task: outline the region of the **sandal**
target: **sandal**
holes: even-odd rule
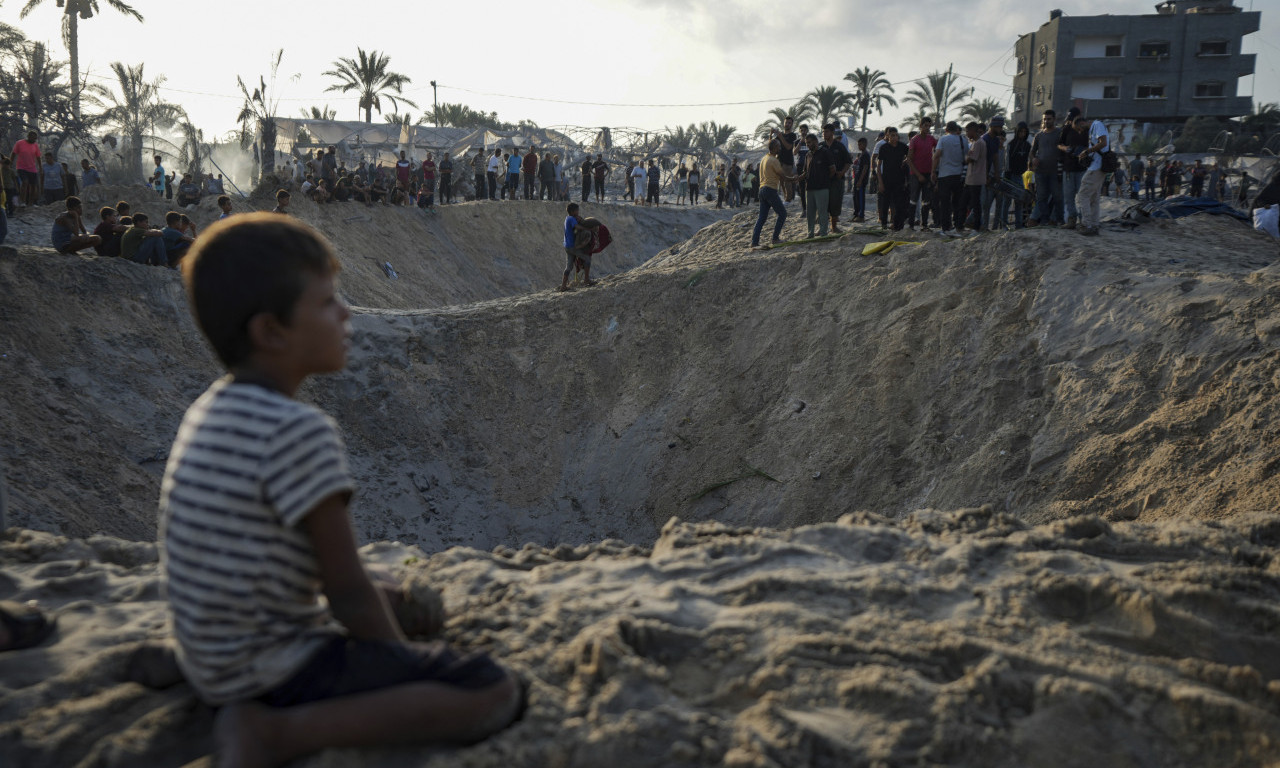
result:
[[[11,601],[0,601],[0,622],[9,633],[9,641],[6,646],[0,647],[0,651],[18,650],[32,647],[40,644],[51,634],[56,625],[56,620],[49,620],[42,611],[31,606]]]

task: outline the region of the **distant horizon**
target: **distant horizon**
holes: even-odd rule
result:
[[[454,7],[434,8],[426,21],[420,7],[401,2],[403,21],[394,10],[356,17],[348,4],[319,0],[307,6],[305,16],[243,0],[226,0],[194,19],[189,4],[128,0],[147,20],[142,24],[102,3],[100,13],[80,23],[80,71],[89,81],[113,87],[110,62],[145,63],[148,80],[164,74],[164,98],[183,106],[209,141],[233,131],[242,99],[235,81],[238,74],[252,90],[278,48],[285,50],[275,88],[280,117],[300,118],[312,106],[334,108],[338,120],[363,121],[355,95],[324,91],[334,80],[321,76],[339,57],[355,57],[357,46],[389,55],[390,69],[413,78],[403,94],[418,105],[399,108],[415,117],[431,111],[434,78],[440,103],[462,103],[512,124],[526,118],[545,128],[560,126],[626,128],[651,132],[710,120],[734,126],[737,133],[750,134],[774,108],[787,108],[819,85],[850,89],[843,75],[864,66],[886,72],[899,106],[868,117],[868,130],[899,124],[916,110],[904,98],[914,81],[952,65],[961,87],[974,87],[973,99],[992,98],[1012,109],[1013,47],[1018,37],[1048,21],[1049,7],[1009,10],[999,0],[982,0],[958,15],[948,2],[920,0],[909,7],[923,19],[954,16],[952,26],[902,25],[903,13],[885,14],[833,6],[817,8],[804,22],[775,14],[775,5],[758,0],[718,3],[659,0],[642,9],[620,0],[588,0],[573,17],[583,22],[571,28],[560,14],[547,21],[537,5],[500,0],[482,13]],[[1262,14],[1260,31],[1244,37],[1244,52],[1257,54],[1255,75],[1239,80],[1239,93],[1257,104],[1280,101],[1280,12]],[[69,58],[59,31],[62,9],[46,0],[21,20],[22,0],[3,0],[0,17],[34,41],[47,43],[56,60]],[[1086,0],[1064,10],[1070,15],[1155,13],[1151,0]],[[189,39],[183,33],[194,24],[200,35]],[[383,114],[397,111],[384,101]],[[1253,0],[1236,2],[1247,11]],[[375,110],[373,123],[385,122]]]

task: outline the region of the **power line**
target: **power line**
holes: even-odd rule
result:
[[[636,108],[670,108],[732,106],[787,102],[794,102],[804,97],[790,97],[732,102],[688,103],[656,104],[652,103],[619,103],[578,101],[497,93],[473,90],[467,88],[437,83],[438,87],[460,91],[477,95],[530,101],[576,105]]]

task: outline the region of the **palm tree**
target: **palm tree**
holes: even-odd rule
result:
[[[1160,149],[1165,143],[1159,135],[1152,133],[1148,133],[1140,136],[1136,136],[1130,140],[1127,146],[1127,151],[1136,154],[1150,154]]]
[[[312,105],[309,109],[300,109],[303,119],[326,120],[336,120],[336,110],[326,104],[322,109]]]
[[[375,108],[381,114],[381,99],[386,97],[393,109],[398,109],[399,101],[416,108],[416,103],[401,95],[403,87],[412,82],[408,76],[388,71],[389,57],[374,50],[367,53],[358,47],[358,61],[348,58],[341,58],[334,62],[334,69],[323,73],[324,76],[333,77],[341,81],[329,87],[325,91],[338,91],[345,93],[355,89],[359,94],[358,109],[364,110],[366,123],[372,123],[372,112]]]
[[[861,130],[866,131],[868,115],[871,109],[875,110],[878,116],[883,116],[883,108],[885,104],[894,107],[898,106],[896,99],[892,96],[894,89],[892,84],[887,80],[886,73],[880,70],[873,70],[869,67],[862,67],[843,77],[854,84],[852,94],[855,109],[861,113]]]
[[[835,86],[819,86],[804,97],[813,105],[813,115],[818,125],[824,125],[836,119],[852,113],[854,105],[853,95],[840,90]]]
[[[992,118],[1001,114],[1004,110],[1003,104],[996,99],[984,98],[979,100],[971,101],[961,107],[960,119],[968,118],[975,122],[982,123],[988,123]]]
[[[212,156],[212,146],[204,141],[203,132],[197,128],[188,120],[184,120],[180,126],[184,140],[180,150],[182,167],[186,171],[192,173],[198,178],[204,171],[204,162]]]
[[[899,124],[899,128],[908,130],[912,130],[917,128],[925,117],[933,118],[924,107],[918,107],[915,113],[906,118]]]
[[[186,115],[180,106],[164,102],[159,95],[159,90],[166,78],[162,75],[149,82],[145,79],[144,64],[129,66],[114,61],[110,66],[116,77],[119,95],[108,90],[104,119],[119,128],[125,139],[122,155],[126,177],[132,183],[140,182],[144,178],[141,160],[145,140],[155,143],[155,130],[168,128],[185,119]]]
[[[57,7],[63,9],[62,34],[70,55],[70,69],[73,113],[77,120],[80,116],[80,86],[78,44],[78,24],[80,19],[89,19],[100,10],[98,0],[56,0]],[[134,17],[138,22],[143,22],[144,18],[138,11],[120,0],[106,0],[108,5],[123,14]],[[20,18],[24,18],[44,0],[29,0],[19,13]]]
[[[973,87],[960,89],[956,88],[957,75],[949,70],[945,72],[932,72],[923,79],[915,81],[913,89],[906,95],[905,100],[920,105],[933,117],[936,125],[945,125],[948,113],[955,104],[962,99],[972,96]]]
[[[401,114],[397,112],[394,112],[383,115],[384,121],[389,124],[393,124],[412,127],[412,126],[425,125],[429,122],[428,116],[423,115],[415,119],[410,113]]]
[[[1265,135],[1280,130],[1280,104],[1274,103],[1260,103],[1255,105],[1253,112],[1243,118],[1242,125],[1247,132]]]
[[[241,110],[235,119],[240,125],[241,146],[244,148],[250,145],[255,127],[261,139],[260,158],[262,175],[273,173],[275,165],[275,147],[278,129],[278,125],[276,121],[278,104],[272,92],[283,53],[283,49],[278,49],[271,64],[272,83],[270,89],[261,74],[259,85],[251,93],[241,78],[237,75],[237,83],[244,99]]]
[[[737,129],[733,126],[723,125],[712,121],[699,124],[695,129],[692,125],[694,134],[693,141],[694,152],[700,156],[705,156],[728,142]]]

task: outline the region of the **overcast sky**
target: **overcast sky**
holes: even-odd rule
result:
[[[843,85],[843,75],[865,65],[885,71],[902,97],[915,79],[952,65],[977,95],[1011,103],[1012,50],[1018,35],[1037,29],[1054,6],[1071,15],[1153,13],[1152,0],[1064,0],[1060,3],[1011,3],[1006,0],[917,0],[885,6],[847,0],[786,4],[770,0],[582,0],[572,3],[494,0],[476,5],[465,2],[284,2],[237,0],[204,3],[185,0],[129,0],[147,19],[143,25],[102,3],[101,14],[81,23],[81,62],[90,77],[108,83],[110,62],[145,63],[148,77],[165,75],[166,97],[184,106],[208,137],[230,131],[241,101],[235,82],[237,73],[249,82],[268,72],[273,51],[285,49],[276,90],[282,115],[297,116],[301,108],[330,104],[342,119],[357,119],[356,96],[323,92],[333,81],[320,75],[339,57],[355,57],[357,46],[387,52],[393,69],[413,78],[405,94],[418,103],[414,116],[430,108],[434,78],[441,102],[461,102],[513,122],[525,117],[543,125],[634,127],[649,130],[712,119],[750,132],[772,107],[786,107],[817,85]],[[1280,0],[1236,0],[1238,5],[1264,11],[1261,31],[1245,38],[1244,50],[1258,55],[1257,76],[1240,81],[1241,93],[1261,102],[1280,102]],[[0,0],[0,18],[34,39],[49,42],[56,56],[66,58],[58,30],[61,10],[48,0],[21,21],[17,15],[25,0]],[[915,110],[903,106],[875,122],[896,122]]]

